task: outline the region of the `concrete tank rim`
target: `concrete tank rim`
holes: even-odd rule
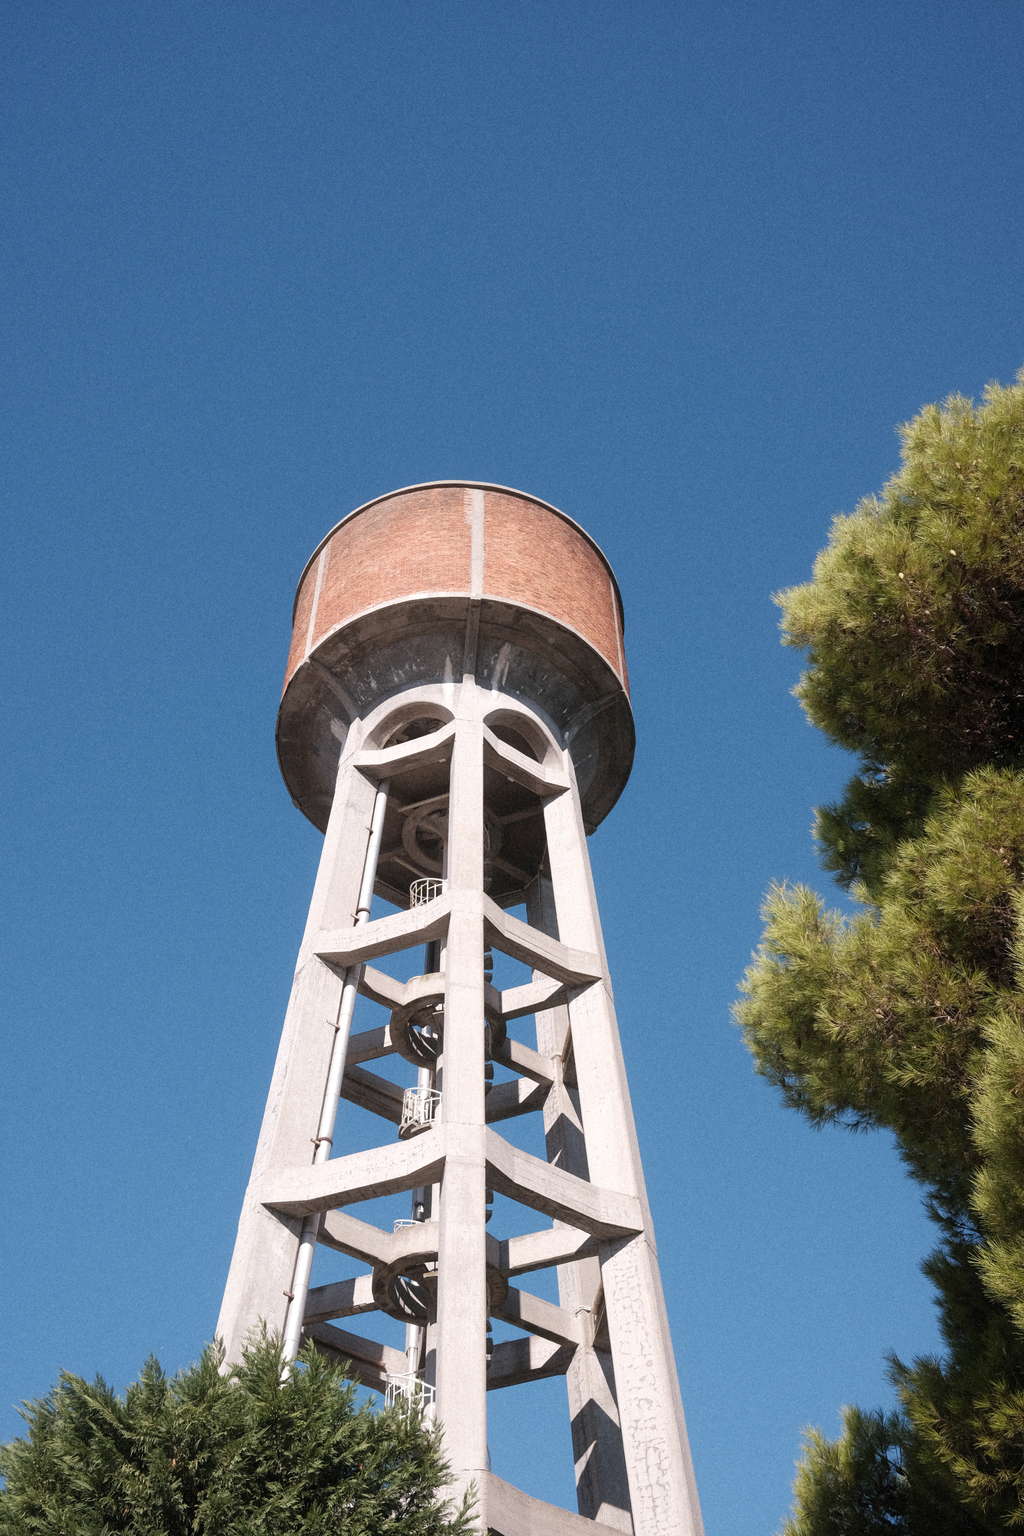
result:
[[[573,518],[551,503],[519,489],[490,482],[481,482],[458,479],[446,479],[437,481],[417,483],[398,488],[371,499],[351,511],[336,523],[320,541],[307,561],[299,578],[293,603],[292,623],[294,627],[300,593],[307,574],[325,546],[343,525],[370,508],[394,497],[417,491],[438,488],[458,488],[496,491],[530,501],[548,510],[575,529],[597,553],[609,575],[617,606],[621,633],[625,634],[624,604],[614,571],[609,560],[594,538]]]

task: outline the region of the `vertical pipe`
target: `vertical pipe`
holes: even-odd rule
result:
[[[315,1146],[314,1164],[321,1164],[330,1158],[334,1129],[340,1097],[355,1005],[364,966],[360,962],[347,970],[340,1004],[334,1043]],[[312,1265],[322,1215],[318,1211],[305,1218],[293,1278],[281,1353],[286,1369],[296,1357],[300,1344]],[[363,925],[369,918],[391,781],[383,780],[379,785],[375,797],[354,926]]]

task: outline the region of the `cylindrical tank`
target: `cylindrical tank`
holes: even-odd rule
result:
[[[302,574],[295,599],[292,639],[277,727],[278,758],[293,801],[316,826],[326,829],[342,743],[352,718],[410,687],[431,683],[456,685],[468,671],[478,682],[538,708],[571,751],[588,832],[609,812],[629,777],[635,741],[623,647],[623,604],[611,568],[597,545],[571,518],[543,501],[505,487],[462,481],[408,487],[373,500],[349,514],[321,541]]]

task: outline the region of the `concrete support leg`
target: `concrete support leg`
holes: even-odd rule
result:
[[[611,1355],[595,1346],[594,1311],[602,1285],[599,1260],[589,1259],[557,1266],[559,1305],[583,1324],[583,1339],[566,1374],[576,1477],[579,1514],[628,1534],[633,1530]],[[548,1162],[586,1180],[589,1176],[585,1139],[576,1095],[567,1082],[561,1057],[569,1032],[569,1010],[562,1006],[536,1015],[538,1052],[557,1060],[556,1081],[547,1096],[543,1112]],[[551,882],[540,878],[531,890],[527,903],[528,921],[552,937],[558,936]]]
[[[644,1215],[644,1232],[637,1237],[601,1246],[604,1309],[615,1368],[615,1379],[635,1536],[702,1536],[703,1530],[640,1160],[578,797],[575,793],[550,800],[545,811],[549,860],[560,942],[601,956],[603,979],[570,993],[569,1012],[578,1095],[591,1181],[639,1197]]]
[[[448,842],[448,889],[452,904],[445,960],[445,1011],[442,1068],[442,1116],[448,1138],[448,1152],[440,1192],[437,1325],[435,1329],[437,1414],[444,1427],[446,1453],[453,1471],[457,1498],[473,1483],[480,1493],[486,1466],[486,1334],[488,1307],[486,1288],[485,1195],[483,912],[483,746],[481,726],[470,710],[468,718],[460,718],[452,760]],[[463,687],[462,693],[472,707],[475,689]]]
[[[374,793],[372,783],[352,767],[350,750],[341,762],[335,797],[250,1180],[244,1200],[232,1262],[217,1328],[229,1361],[238,1361],[247,1335],[262,1322],[272,1331],[283,1331],[302,1220],[266,1210],[255,1192],[269,1169],[312,1163],[342,989],[342,978],[314,954],[315,936],[323,927],[353,924]],[[351,745],[355,746],[359,733],[352,732]]]
[[[266,1171],[285,1162],[310,1162],[331,1052],[341,992],[340,978],[312,954],[301,962],[293,983],[277,1065],[249,1185],[243,1202],[235,1248],[217,1327],[229,1361],[239,1362],[246,1337],[262,1322],[272,1331],[283,1333],[302,1220],[265,1209],[255,1191]]]

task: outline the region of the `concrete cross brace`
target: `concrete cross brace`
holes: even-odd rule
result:
[[[485,1473],[480,1486],[481,1499],[486,1502],[489,1536],[600,1536],[601,1532],[622,1529],[567,1511],[534,1498],[502,1480],[492,1473]]]
[[[347,1066],[381,1058],[394,1053],[395,1049],[391,1042],[390,1025],[374,1029],[351,1036],[346,1059]]]
[[[360,994],[390,1010],[404,1004],[406,1000],[406,984],[400,982],[371,966],[366,965],[360,982]]]
[[[573,987],[602,978],[601,959],[594,952],[572,949],[505,912],[485,895],[483,901],[486,934],[488,941],[512,957],[557,980]]]
[[[539,1084],[549,1087],[555,1079],[551,1059],[506,1036],[502,1045],[494,1054],[493,1059]]]
[[[264,1206],[291,1216],[301,1216],[442,1181],[455,1130],[442,1124],[415,1139],[327,1161],[319,1165],[278,1169],[269,1175],[259,1195]],[[485,1170],[490,1186],[519,1202],[600,1237],[613,1238],[643,1231],[642,1213],[636,1197],[601,1188],[513,1147],[491,1130],[485,1130]]]
[[[402,1257],[408,1244],[408,1251],[437,1253],[438,1225],[436,1221],[417,1223],[392,1233],[360,1220],[346,1211],[332,1210],[324,1214],[319,1239],[324,1245],[369,1264],[391,1264]],[[505,1274],[515,1276],[580,1259],[597,1256],[601,1241],[588,1233],[560,1225],[500,1241],[488,1234],[488,1262]]]
[[[644,1220],[636,1197],[601,1188],[513,1147],[492,1131],[487,1131],[487,1172],[491,1186],[514,1200],[598,1236],[610,1237],[642,1231]]]
[[[373,1225],[362,1221],[345,1211],[329,1210],[323,1214],[318,1235],[318,1243],[372,1265],[390,1262],[392,1253],[392,1234]]]
[[[539,1084],[529,1081],[515,1080],[494,1084],[485,1101],[486,1122],[490,1124],[540,1109],[551,1086],[550,1082]]]
[[[371,1275],[363,1275],[309,1289],[304,1317],[304,1330],[308,1331],[311,1325],[342,1317],[347,1317],[378,1310],[378,1305],[373,1296]]]
[[[503,1018],[510,1020],[562,1005],[567,1001],[567,988],[563,982],[546,976],[514,988],[499,992],[492,988],[487,988],[487,1001]],[[403,983],[367,964],[359,986],[360,994],[390,1010],[407,1005],[416,999],[415,987],[421,989],[426,978],[414,977],[409,983]]]
[[[498,1267],[505,1273],[514,1276],[591,1257],[598,1257],[600,1241],[592,1235],[567,1226],[558,1225],[554,1227],[504,1240],[499,1245]]]
[[[487,1370],[486,1383],[488,1392],[553,1376],[565,1375],[573,1357],[575,1346],[562,1346],[537,1336],[504,1341],[495,1345]]]
[[[451,757],[456,733],[454,725],[448,725],[439,730],[416,739],[411,743],[404,743],[382,749],[369,749],[358,752],[353,759],[354,767],[374,780],[393,778],[412,769],[447,760]]]
[[[388,1374],[402,1374],[406,1369],[406,1358],[404,1352],[337,1328],[325,1322],[311,1324],[305,1333],[317,1346],[335,1357],[349,1361],[362,1383],[382,1391]]]
[[[445,1163],[444,1137],[433,1130],[414,1139],[330,1160],[322,1164],[305,1167],[280,1168],[268,1175],[261,1196],[264,1206],[291,1216],[306,1215],[439,1182]]]
[[[424,905],[371,921],[358,928],[354,927],[323,931],[317,935],[315,951],[319,958],[331,965],[344,968],[443,938],[447,931],[451,905],[450,897],[444,895]]]
[[[567,1000],[567,989],[564,984],[552,978],[543,976],[521,986],[501,992],[501,1015],[508,1020],[530,1015],[563,1005]]]
[[[341,1096],[345,1099],[397,1125],[401,1123],[403,1103],[403,1090],[390,1081],[351,1064],[351,1054],[348,1054]]]
[[[561,1307],[514,1287],[509,1287],[506,1298],[500,1307],[492,1310],[492,1314],[525,1331],[558,1344],[575,1348],[581,1341],[581,1332],[577,1319]]]
[[[566,792],[570,787],[569,781],[565,774],[544,767],[497,738],[485,725],[482,733],[484,746],[483,757],[485,766],[493,768],[507,778],[530,790],[541,798]]]

